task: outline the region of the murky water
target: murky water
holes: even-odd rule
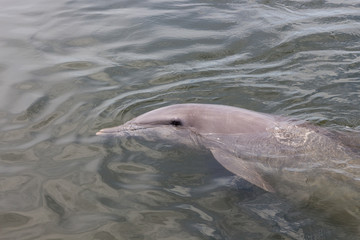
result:
[[[142,142],[105,140],[94,135],[99,129],[118,125],[146,111],[170,104],[190,102],[224,104],[307,120],[330,129],[345,130],[360,130],[360,119],[360,6],[357,1],[283,1],[279,4],[268,1],[93,1],[89,0],[71,1],[16,1],[2,0],[0,14],[0,128],[0,239],[355,239],[358,233],[351,228],[355,223],[343,215],[327,216],[311,204],[299,206],[273,194],[267,193],[243,181],[237,179],[216,162],[210,153],[163,144],[148,145]]]

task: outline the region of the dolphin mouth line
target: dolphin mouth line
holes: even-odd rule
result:
[[[146,127],[135,125],[131,125],[125,126],[123,125],[119,127],[110,128],[106,128],[102,129],[95,134],[99,136],[104,135],[120,135],[122,134],[131,135],[131,133],[151,128],[153,128],[156,126],[146,126]]]

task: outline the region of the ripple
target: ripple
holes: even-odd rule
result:
[[[29,222],[30,218],[16,213],[6,213],[4,214],[0,214],[0,223],[3,229],[4,228],[13,228],[21,226],[26,224]]]
[[[181,239],[235,239],[241,236],[245,239],[288,238],[300,236],[302,230],[307,238],[322,237],[319,233],[332,229],[331,236],[354,240],[354,231],[360,222],[346,210],[350,205],[331,201],[336,195],[334,190],[331,197],[315,183],[311,191],[324,191],[307,202],[309,206],[294,203],[291,207],[276,204],[278,196],[265,194],[250,187],[236,189],[227,174],[211,166],[212,156],[194,152],[156,145],[147,145],[140,141],[101,140],[94,135],[101,128],[118,125],[146,111],[170,104],[191,102],[223,104],[242,107],[257,111],[291,116],[333,129],[359,129],[360,95],[358,71],[360,64],[359,24],[360,16],[357,1],[281,1],[202,1],[86,1],[48,2],[37,0],[17,5],[9,0],[5,0],[0,14],[0,26],[2,30],[0,58],[1,89],[0,122],[0,191],[1,221],[5,228],[1,237],[8,239],[97,239],[143,238],[150,239],[172,238]],[[315,227],[307,221],[299,222],[294,216],[298,212],[320,225]],[[356,155],[359,150],[351,136],[347,141]],[[357,179],[358,164],[354,159],[352,177]],[[343,216],[328,216],[335,207]],[[329,203],[320,202],[319,197],[328,197]],[[322,206],[328,206],[327,211],[321,212]],[[343,182],[340,177],[334,186]],[[337,193],[339,198],[347,191]]]

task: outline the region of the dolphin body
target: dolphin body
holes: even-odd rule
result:
[[[119,137],[139,137],[149,141],[162,141],[185,144],[190,147],[203,147],[211,151],[216,160],[229,171],[257,186],[269,192],[277,192],[298,201],[313,199],[321,199],[323,208],[333,208],[333,212],[328,215],[339,214],[339,210],[350,220],[358,225],[353,227],[358,231],[360,223],[360,158],[356,151],[353,151],[354,143],[349,146],[340,141],[341,137],[327,130],[305,122],[229,106],[206,104],[178,104],[157,109],[141,115],[117,127],[103,129],[95,134]]]

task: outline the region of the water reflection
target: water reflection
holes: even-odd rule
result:
[[[345,239],[354,238],[354,234],[334,225],[317,216],[315,208],[290,206],[278,196],[268,195],[256,188],[237,181],[207,153],[167,147],[147,146],[137,142],[103,142],[93,135],[101,128],[117,125],[151,109],[174,103],[192,102],[215,103],[244,107],[252,110],[294,116],[333,129],[359,128],[359,102],[360,90],[358,82],[359,50],[359,13],[356,0],[343,3],[333,1],[285,1],[278,3],[263,1],[88,1],[15,1],[3,0],[0,12],[0,129],[0,215],[1,235],[3,239],[46,239],[50,238],[73,239],[185,239],[280,239]],[[333,221],[352,223],[347,216],[332,216]]]

